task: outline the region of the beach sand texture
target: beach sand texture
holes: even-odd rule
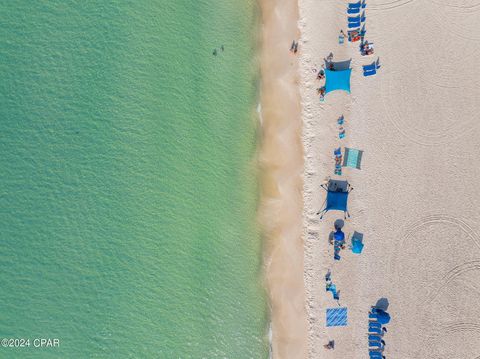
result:
[[[300,64],[304,154],[304,224],[306,304],[308,320],[308,358],[368,358],[368,309],[381,298],[387,298],[392,319],[385,337],[387,358],[409,359],[424,358],[477,358],[480,354],[480,227],[478,179],[480,175],[480,149],[478,114],[480,110],[479,69],[480,35],[476,27],[480,21],[480,1],[386,0],[367,0],[366,39],[375,43],[375,55],[366,57],[360,56],[357,43],[337,44],[340,29],[346,32],[346,1],[326,0],[300,0],[301,60]],[[329,177],[348,179],[354,188],[349,200],[350,219],[346,220],[344,230],[348,235],[356,231],[365,234],[363,254],[355,255],[348,250],[342,251],[342,260],[333,262],[333,250],[327,239],[335,220],[343,217],[342,212],[328,212],[321,221],[316,214],[325,199],[325,192],[319,188]],[[320,103],[316,91],[320,84],[313,71],[331,51],[336,61],[352,59],[351,95],[340,91],[328,94],[324,103]],[[340,292],[340,304],[349,310],[348,327],[325,328],[325,308],[339,306],[325,290],[324,274],[332,269],[332,278]],[[334,176],[333,149],[340,145],[365,150],[361,170],[344,168],[342,177]],[[375,76],[363,77],[361,65],[368,64],[380,57],[381,68]],[[336,119],[343,114],[345,119],[346,138],[339,140]],[[334,350],[326,350],[322,345],[333,339],[336,345]]]
[[[302,239],[302,218],[303,156],[301,138],[302,125],[300,104],[298,55],[287,52],[293,39],[298,39],[299,34],[297,25],[298,13],[297,2],[288,0],[260,1],[262,13],[261,97],[262,131],[259,161],[262,170],[261,187],[262,192],[259,213],[265,236],[265,277],[271,312],[272,358],[305,358],[307,354],[307,320],[306,316],[303,274],[304,247]]]

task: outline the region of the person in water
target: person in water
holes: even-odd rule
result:
[[[213,55],[216,56],[217,56],[217,49],[214,49],[213,51]]]

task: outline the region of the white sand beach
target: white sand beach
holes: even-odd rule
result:
[[[347,1],[329,0],[299,0],[300,26],[300,65],[304,155],[304,276],[308,329],[307,358],[368,358],[368,310],[381,298],[388,298],[391,321],[384,337],[386,358],[407,359],[427,358],[458,359],[478,358],[480,351],[480,196],[477,186],[480,175],[480,98],[479,79],[480,33],[477,29],[480,21],[480,0],[366,0],[366,39],[374,44],[375,54],[368,56],[360,56],[358,42],[338,45],[339,30],[347,31]],[[316,215],[327,195],[319,186],[330,178],[348,180],[354,188],[349,197],[350,218],[345,221],[344,231],[348,235],[356,231],[363,233],[365,246],[361,255],[353,254],[348,248],[342,251],[340,261],[333,261],[333,247],[327,242],[335,220],[343,218],[343,212],[329,211],[322,220]],[[351,94],[340,91],[329,93],[322,104],[316,90],[323,83],[313,73],[331,51],[335,62],[352,59]],[[333,149],[340,146],[364,150],[361,169],[343,168],[342,176],[334,175]],[[348,325],[344,327],[326,328],[324,310],[340,305],[348,308]],[[340,295],[339,305],[325,289],[324,276],[329,268]],[[381,66],[376,75],[364,78],[361,67],[379,58]],[[337,118],[345,115],[345,138],[339,140]],[[335,349],[327,350],[323,345],[335,339]],[[278,355],[274,358],[290,358],[294,356]]]

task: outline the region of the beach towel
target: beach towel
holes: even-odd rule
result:
[[[363,154],[363,151],[361,150],[349,148],[345,148],[343,159],[343,166],[346,167],[356,168],[357,169],[361,169],[361,162]]]
[[[359,233],[355,231],[352,237],[351,242],[351,248],[353,253],[356,254],[361,254],[362,251],[364,246],[363,241],[363,234]]]
[[[342,307],[340,308],[327,308],[326,311],[326,326],[328,327],[341,326],[347,326],[347,309],[346,307]]]

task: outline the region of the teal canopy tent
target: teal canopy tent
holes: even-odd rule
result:
[[[339,70],[330,70],[326,69],[325,72],[326,81],[325,86],[325,92],[326,94],[332,91],[338,90],[342,90],[350,93],[350,83],[351,69]]]

